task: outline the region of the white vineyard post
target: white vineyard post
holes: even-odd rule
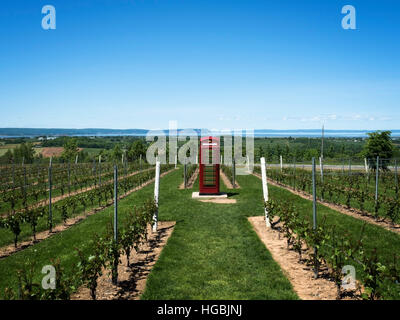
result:
[[[78,154],[76,155],[75,164],[79,163],[78,162]]]
[[[177,155],[175,155],[175,170],[177,167]]]
[[[247,155],[247,164],[246,162],[247,171],[250,172],[250,164],[249,155]]]
[[[368,174],[368,171],[367,160],[365,157],[364,160],[366,174]]]
[[[280,157],[280,167],[282,173],[283,165],[283,159],[281,154]]]
[[[263,193],[264,203],[268,202],[268,187],[267,182],[266,167],[265,158],[263,157],[260,158],[261,166],[262,181]],[[271,226],[269,219],[267,208],[264,205],[265,211],[265,217],[266,225],[269,229]]]
[[[159,197],[159,190],[160,170],[160,163],[157,159],[156,164],[155,180],[154,193],[154,199],[156,207],[153,218],[153,229],[152,227],[153,232],[156,232],[157,230],[158,221],[158,217]]]

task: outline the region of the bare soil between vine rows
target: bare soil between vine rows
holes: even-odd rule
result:
[[[107,205],[103,205],[99,207],[92,209],[84,214],[71,218],[67,219],[66,224],[61,224],[54,226],[51,234],[48,230],[36,233],[36,241],[33,241],[33,236],[31,240],[27,240],[19,243],[15,249],[14,243],[0,248],[0,259],[5,258],[17,252],[25,249],[46,239],[75,225],[82,221],[88,217],[98,212],[103,210],[108,207],[113,205],[113,200],[107,201]],[[119,200],[120,200],[152,183],[155,179],[154,178],[141,185],[127,192],[126,194],[119,196]],[[172,169],[168,171],[161,174],[160,177],[162,177],[177,169]]]
[[[248,219],[259,237],[271,254],[273,259],[278,263],[285,275],[291,283],[295,291],[301,300],[336,300],[337,296],[337,291],[335,283],[329,279],[327,274],[328,268],[324,266],[321,266],[320,276],[316,279],[314,277],[314,273],[311,266],[299,261],[299,255],[295,251],[287,249],[287,243],[285,238],[279,235],[279,231],[266,227],[264,216],[258,216],[254,217],[249,217]],[[343,299],[351,299],[349,296]]]
[[[325,201],[317,200],[317,202],[329,208],[352,217],[366,222],[372,224],[379,226],[389,231],[394,232],[400,234],[400,225],[396,224],[392,225],[390,222],[384,221],[380,221],[370,216],[363,214],[359,210],[352,208],[349,209],[342,205],[335,204]],[[285,189],[296,195],[297,195],[304,199],[312,201],[313,200],[312,195],[302,191],[296,190],[284,184],[282,184],[268,178],[268,183],[274,186],[280,187]],[[253,175],[261,179],[261,176],[253,172]]]
[[[222,170],[221,168],[220,172],[220,176],[223,182],[228,189],[234,189],[232,183],[226,176]],[[240,187],[240,186],[236,180],[235,182],[235,189],[239,189]]]
[[[193,188],[195,182],[198,176],[199,172],[199,168],[197,167],[194,172],[192,176],[189,178],[186,189],[190,189]],[[184,187],[184,183],[183,181],[179,187],[180,190],[185,189]]]
[[[121,262],[118,267],[118,285],[112,284],[110,275],[108,270],[103,270],[103,274],[98,280],[98,285],[96,295],[96,300],[139,300],[141,295],[145,289],[147,279],[151,271],[173,231],[176,222],[166,222],[162,221],[158,223],[158,228],[157,232],[149,232],[148,242],[142,246],[139,252],[132,254],[130,260],[130,265],[128,268],[126,255],[121,255]],[[80,287],[78,291],[71,296],[71,300],[91,300],[90,290],[85,287]]]

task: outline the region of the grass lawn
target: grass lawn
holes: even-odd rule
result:
[[[177,221],[174,231],[149,277],[142,299],[299,299],[293,291],[291,285],[258,237],[247,220],[247,217],[263,213],[261,183],[254,180],[243,179],[239,181],[241,188],[228,191],[236,194],[231,197],[239,201],[235,204],[222,204],[204,203],[191,199],[192,192],[198,190],[198,182],[193,189],[179,191],[176,187],[181,181],[172,176],[166,178],[173,187],[169,188],[162,188],[160,204],[160,219]]]

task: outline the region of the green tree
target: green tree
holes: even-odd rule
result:
[[[131,145],[128,152],[128,157],[130,161],[132,161],[138,159],[139,159],[140,155],[142,155],[142,159],[144,159],[146,154],[146,145],[141,138],[137,140],[135,140]]]
[[[116,144],[113,149],[111,154],[112,158],[115,162],[117,162],[122,159],[122,156],[123,152],[121,147],[120,144]]]
[[[13,157],[15,162],[22,162],[23,159],[25,163],[32,163],[34,158],[34,154],[35,152],[31,143],[22,143],[22,144],[14,149],[13,153]]]
[[[363,153],[364,157],[373,160],[378,156],[382,159],[390,159],[393,155],[394,150],[394,146],[391,137],[391,131],[375,131],[377,132],[368,133],[368,137],[364,146]],[[376,166],[374,161],[370,161],[371,168],[375,168]],[[383,164],[382,167],[386,167]]]
[[[67,161],[71,161],[75,160],[77,153],[78,155],[79,150],[77,144],[77,142],[75,138],[71,138],[66,141],[63,146],[64,149],[62,154],[61,157],[63,159]]]

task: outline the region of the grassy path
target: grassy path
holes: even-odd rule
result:
[[[237,193],[231,197],[237,199],[237,204],[224,204],[204,203],[191,199],[192,192],[198,189],[197,182],[193,190],[178,190],[179,179],[172,175],[167,177],[164,185],[161,189],[160,202],[160,220],[172,220],[177,221],[174,231],[149,277],[142,299],[297,299],[297,295],[293,291],[291,285],[258,237],[247,220],[247,216],[252,216],[263,212],[261,188],[251,180],[244,179],[240,181],[241,189],[228,191]]]

